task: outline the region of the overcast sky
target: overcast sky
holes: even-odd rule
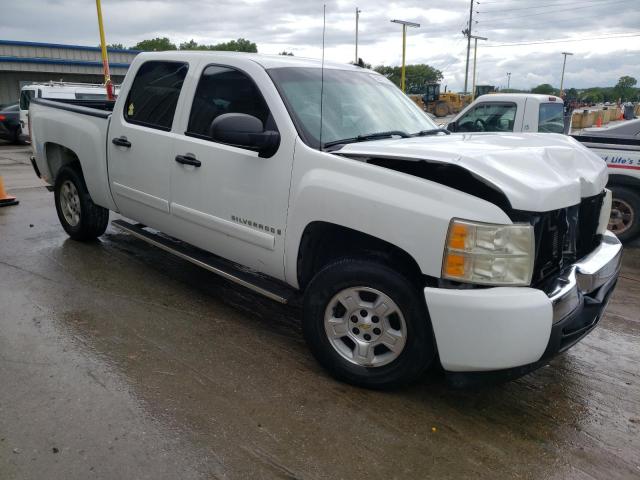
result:
[[[487,42],[479,41],[478,58],[478,83],[506,86],[506,73],[511,71],[511,87],[528,88],[544,82],[559,86],[563,51],[573,52],[574,56],[568,58],[564,87],[612,86],[621,75],[632,75],[640,80],[640,0],[479,0],[474,7],[474,34],[490,38]],[[146,1],[124,0],[102,0],[107,42],[130,46],[141,40],[158,36],[168,36],[175,44],[191,39],[208,44],[243,37],[256,42],[260,53],[277,53],[285,49],[299,56],[321,58],[323,2],[308,0],[162,0]],[[407,42],[407,63],[428,63],[444,71],[444,83],[454,90],[461,90],[464,83],[466,41],[460,32],[468,22],[469,0],[412,1],[359,0],[327,1],[326,60],[348,62],[354,58],[355,12],[356,3],[361,10],[359,56],[372,65],[399,65],[401,61],[401,26],[389,22],[396,18],[421,23],[420,28],[409,28]],[[92,0],[5,0],[0,17],[0,39],[92,45],[99,44],[95,6]],[[493,45],[567,39],[579,39],[573,42],[507,46]]]

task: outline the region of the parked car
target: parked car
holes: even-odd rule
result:
[[[620,266],[621,244],[606,228],[610,207],[606,165],[594,154],[569,137],[558,135],[453,135],[441,129],[385,77],[363,68],[289,57],[221,52],[156,52],[139,54],[133,61],[112,112],[35,98],[30,106],[35,172],[54,187],[54,200],[61,225],[74,240],[91,240],[106,232],[110,209],[134,221],[118,220],[113,224],[139,238],[283,304],[302,296],[304,336],[313,354],[335,377],[365,387],[388,389],[417,379],[428,367],[439,362],[455,386],[524,375],[576,343],[597,325],[616,282]]]
[[[580,135],[572,136],[589,148],[606,162],[609,169],[609,181],[607,185],[613,194],[613,206],[608,228],[616,234],[622,242],[628,242],[640,235],[640,120],[632,120],[609,127],[584,129]],[[480,97],[457,116],[446,126],[449,130],[459,132],[530,132],[563,133],[562,101],[559,97],[531,94],[494,94]]]
[[[18,104],[13,104],[15,105],[0,106],[0,139],[9,141],[16,144],[20,142],[20,133],[19,108]]]
[[[92,105],[97,101],[103,101],[107,99],[107,95],[105,86],[101,84],[93,84],[62,82],[49,82],[45,83],[24,85],[21,89],[20,102],[20,123],[22,131],[22,138],[28,141],[30,136],[28,117],[28,113],[31,100],[35,98],[56,99],[63,99],[79,105]],[[116,97],[120,87],[116,86],[115,91]]]

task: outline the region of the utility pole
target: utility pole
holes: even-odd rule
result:
[[[356,18],[355,39],[355,55],[354,64],[358,64],[359,60],[358,53],[358,41],[359,19],[359,15],[361,11],[357,6],[355,10]]]
[[[567,55],[573,55],[573,53],[567,52],[561,52],[564,57],[562,71],[561,77],[560,92],[560,97],[562,97],[563,93],[563,85],[564,77],[566,62]]]
[[[472,103],[475,98],[476,73],[477,46],[477,41],[480,40],[488,40],[488,38],[484,37],[475,36],[469,35],[471,36],[469,37],[474,39],[474,47],[473,70],[473,80],[472,84],[473,84],[471,96],[471,99]]]
[[[468,40],[467,45],[466,65],[465,72],[465,76],[464,93],[467,93],[469,65],[470,55],[471,38],[472,32],[473,12],[474,0],[470,0],[470,4],[469,21],[468,28],[461,32],[466,36]]]
[[[508,81],[507,84],[507,89],[511,88],[510,87],[510,82],[511,72],[507,72],[507,77]]]
[[[403,29],[402,59],[401,78],[401,89],[404,93],[405,89],[405,67],[406,45],[406,33],[407,27],[420,27],[420,24],[412,22],[399,20],[391,20],[392,23],[397,23],[402,25]]]
[[[113,85],[110,78],[110,73],[107,50],[104,31],[102,14],[101,9],[101,4],[100,0],[96,0],[96,4],[100,39],[101,50],[104,74],[104,78],[107,95],[108,100],[114,100]]]

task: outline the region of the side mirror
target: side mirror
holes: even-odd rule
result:
[[[275,154],[279,145],[280,137],[279,133],[275,131],[265,131],[262,121],[251,115],[240,113],[228,113],[216,117],[211,124],[209,130],[209,136],[214,140],[222,143],[240,147],[248,148],[259,152],[259,157],[269,157]]]
[[[451,123],[447,124],[446,129],[452,132],[456,132],[457,130],[457,123],[455,122],[449,122]]]

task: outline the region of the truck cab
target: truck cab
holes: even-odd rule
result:
[[[453,132],[525,132],[564,133],[564,104],[560,97],[549,95],[525,94],[491,94],[481,96],[465,108],[447,125],[447,129]]]

